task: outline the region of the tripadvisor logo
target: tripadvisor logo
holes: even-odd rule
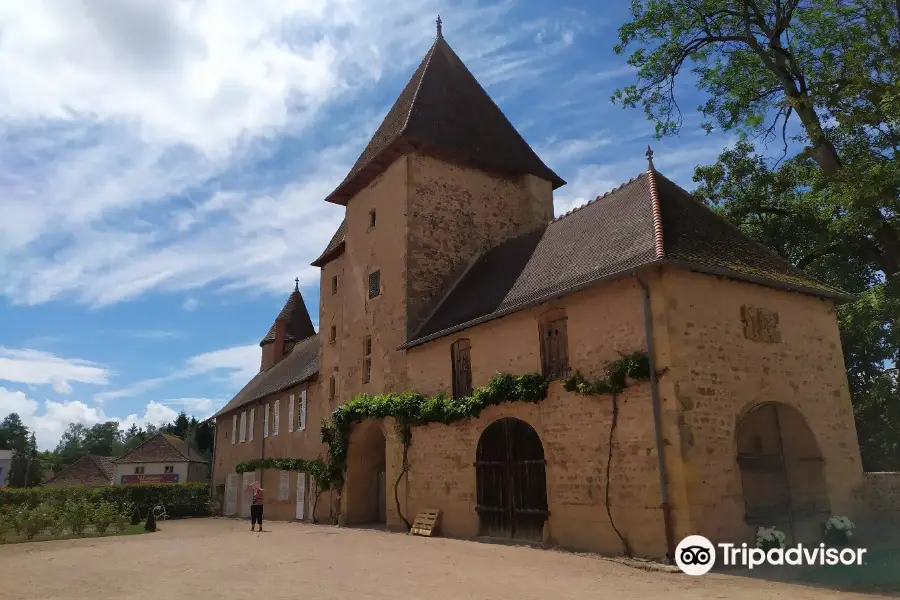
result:
[[[675,554],[675,561],[680,570],[688,575],[697,576],[706,574],[714,567],[718,555],[723,566],[745,566],[750,569],[764,564],[797,566],[804,565],[834,566],[839,565],[862,565],[866,549],[839,548],[826,548],[824,544],[807,548],[801,544],[790,548],[776,548],[765,551],[759,548],[750,547],[746,544],[721,543],[716,546],[705,537],[697,535],[685,537],[678,545]]]

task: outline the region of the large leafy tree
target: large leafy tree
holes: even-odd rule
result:
[[[897,219],[900,177],[900,7],[895,0],[633,0],[631,20],[620,27],[617,53],[630,53],[629,63],[638,69],[638,82],[617,91],[613,99],[627,106],[643,108],[661,136],[676,133],[682,123],[675,83],[684,78],[707,96],[700,109],[708,129],[734,130],[749,135],[781,135],[788,144],[798,143],[815,168],[807,183],[827,188],[830,208],[841,216],[830,232],[833,241],[819,250],[838,255],[849,247],[890,278],[900,272],[900,230]]]

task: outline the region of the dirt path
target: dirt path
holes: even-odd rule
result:
[[[554,600],[615,598],[619,600],[645,600],[649,598],[755,600],[781,597],[793,600],[842,598],[846,600],[876,597],[720,575],[693,578],[678,574],[642,571],[597,558],[541,550],[290,523],[267,523],[268,533],[251,533],[246,522],[218,519],[164,522],[162,532],[146,535],[0,546],[0,597],[4,600],[96,600],[101,597],[122,600],[208,600],[261,598],[271,600],[311,597],[317,600],[428,598],[447,600],[487,598],[494,600]]]

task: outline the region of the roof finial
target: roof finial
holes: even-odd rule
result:
[[[438,14],[436,21],[436,26],[437,38],[440,39],[442,38],[442,21],[439,15]]]
[[[651,147],[648,145],[646,154],[645,155],[648,160],[648,170],[652,171],[655,170],[653,161],[653,157],[654,153]]]
[[[299,277],[295,278],[295,291],[299,291]]]

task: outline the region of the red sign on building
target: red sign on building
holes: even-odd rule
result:
[[[164,483],[178,483],[179,479],[179,474],[136,474],[132,475],[121,475],[121,484]]]

